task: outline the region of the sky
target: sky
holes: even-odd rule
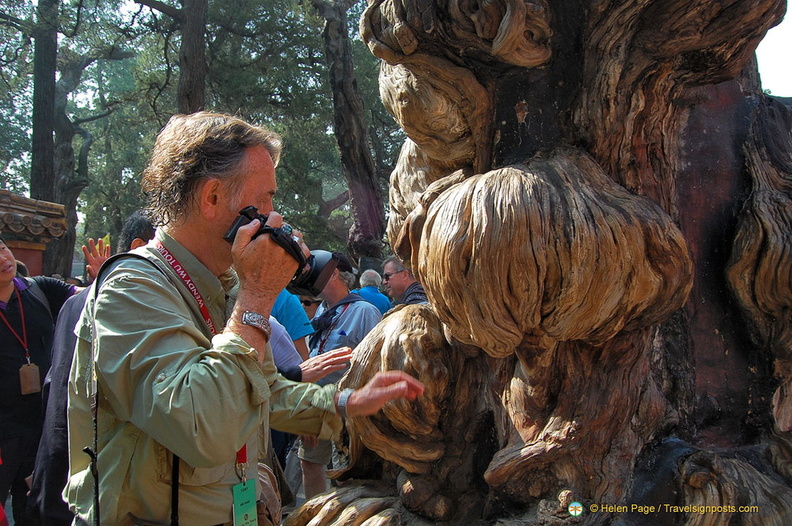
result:
[[[763,89],[769,90],[773,96],[792,97],[792,8],[788,8],[788,12],[781,24],[769,30],[767,34],[758,47],[756,52],[761,80]]]

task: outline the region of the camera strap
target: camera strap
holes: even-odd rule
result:
[[[291,235],[291,230],[287,231],[280,227],[274,228],[265,225],[260,231],[269,234],[272,239],[297,261],[298,265],[294,278],[299,277],[304,271],[307,260],[298,242],[295,237]]]
[[[176,274],[182,281],[194,298],[198,306],[205,323],[213,336],[217,335],[217,331],[207,306],[199,290],[187,272],[172,253],[157,239],[153,245],[163,258],[172,268]]]
[[[153,245],[163,258],[172,268],[192,295],[196,302],[207,327],[213,336],[218,334],[217,330],[207,306],[200,292],[187,271],[178,260],[160,241],[156,240]],[[172,478],[172,489],[171,526],[178,526],[178,497],[179,457],[173,452]],[[247,480],[246,474],[247,456],[246,443],[236,454],[236,468],[241,471],[240,477],[244,484]]]

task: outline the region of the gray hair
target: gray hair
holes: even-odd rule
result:
[[[410,269],[405,266],[401,259],[396,256],[390,256],[383,261],[383,270],[386,264],[392,264],[396,267],[395,272],[401,272],[406,270],[411,278],[414,278],[414,275]]]
[[[376,270],[372,269],[367,269],[361,274],[360,279],[360,283],[361,287],[373,286],[378,287],[382,284],[382,277]]]
[[[174,115],[157,137],[150,162],[143,174],[141,185],[149,200],[147,210],[154,225],[164,225],[183,219],[191,209],[194,203],[196,189],[201,181],[210,178],[220,179],[231,185],[232,191],[237,189],[234,183],[241,185],[241,175],[246,149],[255,146],[264,146],[271,155],[273,162],[277,166],[281,149],[281,139],[278,134],[264,128],[252,125],[238,118],[229,115],[205,112],[200,112],[189,115]]]
[[[339,271],[339,279],[346,284],[348,288],[352,289],[354,286],[356,280],[355,275],[351,272],[343,271]]]
[[[397,273],[406,269],[406,267],[401,260],[401,259],[396,256],[390,256],[383,261],[383,268],[388,264],[392,264],[397,267],[396,269]]]

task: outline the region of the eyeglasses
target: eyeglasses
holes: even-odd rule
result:
[[[391,273],[387,273],[383,274],[382,281],[385,282],[390,280],[392,276],[402,272],[404,272],[408,269],[402,269],[402,270]]]
[[[301,300],[301,303],[305,306],[310,306],[312,305],[321,303],[321,300]]]

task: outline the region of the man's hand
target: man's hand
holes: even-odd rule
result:
[[[347,415],[351,417],[367,416],[377,413],[388,401],[400,399],[414,400],[424,392],[424,384],[402,371],[388,371],[377,373],[366,385],[352,393],[347,402]],[[336,405],[338,399],[336,395]]]
[[[97,243],[93,239],[89,239],[88,242],[89,247],[82,245],[82,250],[86,260],[86,270],[91,282],[94,281],[100,268],[105,261],[110,258],[111,252],[111,248],[109,245],[105,246],[104,241],[101,237]]]
[[[308,359],[299,364],[302,374],[302,382],[314,382],[324,377],[333,372],[344,369],[346,365],[351,359],[352,349],[348,347],[342,347],[324,353]]]
[[[224,330],[236,333],[257,350],[260,363],[267,359],[265,344],[267,340],[259,329],[241,323],[242,312],[249,310],[265,316],[269,314],[278,295],[290,281],[297,268],[297,262],[265,232],[253,239],[262,224],[258,218],[238,229],[232,247],[232,261],[239,279],[239,287],[233,311]],[[267,225],[273,228],[281,227],[282,216],[272,211],[268,216]]]
[[[240,299],[243,294],[250,293],[258,297],[268,298],[270,304],[291,279],[297,269],[297,262],[267,234],[262,234],[252,240],[252,236],[260,229],[260,222],[257,218],[239,229],[232,246],[232,255],[235,268],[240,280]],[[277,212],[273,212],[268,215],[267,225],[274,228],[282,226],[282,218]]]

